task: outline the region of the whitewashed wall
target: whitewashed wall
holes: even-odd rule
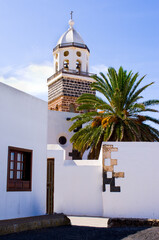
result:
[[[121,186],[121,192],[119,193],[103,192],[103,215],[110,217],[120,217],[155,218],[159,218],[159,186],[158,188],[159,180],[159,143],[138,142],[134,143],[129,142],[123,143],[119,143],[115,142],[110,144],[112,144],[118,148],[118,152],[112,153],[112,157],[118,159],[118,165],[114,168],[116,172],[125,172],[125,178],[120,178],[116,180],[116,187],[117,185]]]
[[[121,187],[121,192],[110,192],[110,187],[106,184],[106,192],[102,192],[102,151],[99,160],[78,160],[74,161],[64,160],[64,150],[60,149],[60,154],[51,146],[48,152],[50,157],[55,157],[55,208],[55,212],[62,212],[66,214],[94,216],[117,217],[127,217],[150,218],[159,218],[159,192],[158,188],[159,178],[159,143],[146,143],[140,142],[136,143],[132,142],[108,142],[119,149],[117,152],[112,153],[112,158],[117,159],[118,165],[114,167],[115,172],[125,172],[125,178],[117,178],[115,185]]]
[[[5,219],[38,215],[46,213],[46,177],[47,139],[47,102],[42,101],[23,92],[19,91],[4,84],[0,83],[0,136],[1,134],[0,141],[0,219]],[[22,148],[31,149],[33,150],[32,169],[32,192],[7,192],[7,178],[8,156],[8,146],[12,146]]]
[[[54,179],[55,183],[54,192],[54,211],[58,213],[62,212],[66,214],[77,215],[102,216],[102,196],[101,192],[102,190],[101,181],[101,177],[102,171],[100,161],[96,160],[74,160],[76,161],[68,160],[64,160],[65,152],[59,145],[48,145],[48,158],[55,157],[55,172]]]
[[[73,122],[68,121],[65,119],[70,118],[78,114],[69,112],[64,112],[49,110],[48,113],[48,144],[60,144],[59,141],[59,137],[64,136],[65,136],[67,140],[66,144],[60,146],[65,150],[65,159],[70,160],[73,158],[69,156],[69,152],[72,152],[72,144],[70,144],[70,139],[73,134],[73,133],[68,131],[68,130],[71,126]]]
[[[56,61],[58,64],[58,71],[62,69],[63,68],[63,64],[64,60],[69,60],[69,69],[72,70],[76,70],[76,60],[79,60],[81,64],[81,71],[86,72],[90,71],[89,70],[89,54],[88,50],[80,48],[72,47],[68,47],[63,48],[60,48],[53,53],[54,59],[54,74],[56,71],[55,72],[56,66]],[[64,55],[64,52],[67,51],[69,52],[69,54],[66,58]],[[78,52],[76,51],[81,52],[81,57],[78,57],[76,53]],[[57,58],[56,60],[56,56],[57,54]],[[88,69],[87,67],[88,65]]]

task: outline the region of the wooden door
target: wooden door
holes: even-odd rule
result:
[[[47,159],[47,214],[53,214],[54,208],[54,159]]]

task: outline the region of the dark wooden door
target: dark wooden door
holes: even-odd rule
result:
[[[54,159],[47,159],[47,214],[52,214],[54,210]]]

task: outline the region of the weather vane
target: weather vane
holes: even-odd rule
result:
[[[70,12],[71,18],[72,21],[72,17],[73,11]]]

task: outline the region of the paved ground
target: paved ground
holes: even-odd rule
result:
[[[43,229],[36,230],[18,233],[10,234],[11,235],[0,236],[0,240],[122,240],[120,239],[127,240],[159,240],[159,227],[145,228],[100,228],[90,227],[70,226],[65,226],[61,227],[58,227]]]
[[[0,240],[159,240],[159,227],[155,227],[149,228],[141,227],[107,228],[107,224],[108,218],[89,217],[69,216],[70,219],[73,226],[68,226],[52,227],[48,228],[29,231],[0,236]]]

